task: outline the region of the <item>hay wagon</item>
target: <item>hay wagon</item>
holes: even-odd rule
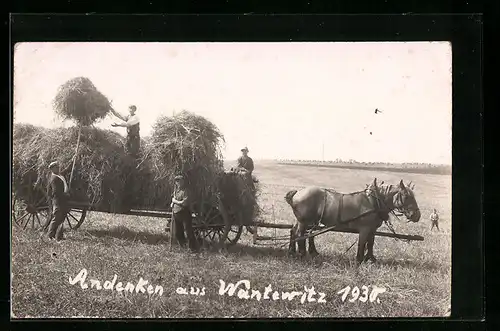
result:
[[[22,229],[40,229],[47,225],[50,215],[46,194],[39,186],[35,188],[25,187],[29,194],[23,194],[29,198],[22,199],[13,195],[13,222]],[[193,214],[193,225],[196,237],[209,242],[217,243],[223,237],[224,227],[228,222],[227,217],[234,217],[220,210],[223,205],[217,206],[207,203],[197,205]],[[290,230],[293,226],[291,222],[281,221],[277,223],[269,223],[257,220],[250,224],[238,224],[232,225],[225,242],[229,246],[236,244],[240,238],[245,226],[253,236],[253,245],[262,242],[275,242],[288,240],[288,235],[280,236],[258,236],[258,228],[269,228],[277,230]],[[110,213],[110,211],[100,209],[87,202],[71,200],[69,204],[70,208],[64,224],[72,230],[77,230],[83,223],[88,212],[92,211]],[[170,209],[147,209],[134,208],[117,213],[113,212],[112,214],[130,215],[165,219],[165,226],[171,220],[172,214]],[[405,240],[424,241],[423,236],[380,232],[376,231],[375,235]],[[343,229],[338,229],[331,227],[320,227],[306,236],[316,236],[328,232],[357,233],[357,230]]]
[[[29,229],[36,230],[40,230],[46,227],[50,219],[50,210],[45,189],[37,183],[34,188],[31,185],[27,184],[18,188],[17,193],[13,193],[12,198],[12,214],[13,224],[24,230]],[[221,204],[217,204],[205,202],[195,202],[192,208],[193,212],[193,225],[196,237],[211,242],[218,242],[223,235],[225,224],[232,224],[235,223],[227,218],[234,216],[228,211],[232,208],[224,208]],[[84,222],[89,212],[97,212],[121,215],[129,215],[165,219],[165,224],[168,230],[168,223],[171,219],[172,215],[171,209],[153,208],[143,208],[139,207],[117,211],[112,211],[81,199],[70,199],[69,204],[69,211],[64,222],[64,226],[72,230],[77,230]],[[242,233],[243,227],[250,224],[232,225],[225,241],[227,245],[231,246],[237,243]],[[223,212],[221,208],[225,209]]]

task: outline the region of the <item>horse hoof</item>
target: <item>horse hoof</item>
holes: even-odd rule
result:
[[[311,257],[315,258],[315,257],[319,256],[319,253],[315,251],[309,253]]]
[[[291,251],[288,251],[288,256],[291,257],[295,256],[295,252]]]

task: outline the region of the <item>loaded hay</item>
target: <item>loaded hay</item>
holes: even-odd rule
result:
[[[57,114],[64,119],[71,119],[75,121],[79,128],[74,157],[68,185],[71,188],[75,166],[79,150],[82,127],[89,126],[98,120],[107,116],[111,108],[111,103],[102,93],[98,91],[91,81],[85,77],[76,77],[68,81],[60,86],[56,95],[53,101],[53,106]]]
[[[129,171],[134,166],[133,160],[125,153],[122,136],[112,131],[99,129],[91,127],[83,127],[81,133],[80,154],[75,166],[75,175],[70,193],[73,201],[90,203],[98,210],[114,212],[119,212],[127,208],[125,185]],[[54,160],[58,161],[61,166],[62,175],[68,178],[74,155],[73,149],[67,146],[75,143],[78,138],[79,129],[75,127],[67,128],[47,129],[24,124],[15,124],[13,131],[13,192],[19,197],[29,201],[33,193],[39,195],[45,192],[50,173],[48,166]]]
[[[258,211],[257,196],[258,189],[250,175],[244,173],[224,170],[220,148],[225,139],[215,125],[203,117],[184,111],[173,117],[161,116],[155,123],[152,136],[142,139],[139,164],[125,152],[123,136],[111,131],[88,127],[82,127],[80,153],[75,163],[75,175],[71,191],[71,200],[79,202],[90,202],[94,210],[120,213],[129,210],[133,207],[140,209],[169,209],[174,185],[173,177],[180,172],[185,175],[195,203],[192,207],[194,212],[201,212],[204,206],[216,206],[218,195],[233,215],[241,212],[242,224],[251,225]],[[77,142],[79,127],[47,129],[26,124],[15,124],[13,135],[13,190],[19,198],[28,199],[34,188],[45,191],[50,172],[48,168],[49,163],[55,160],[59,161],[63,175],[67,178],[70,171],[69,166],[73,159],[73,149],[67,147]],[[238,223],[238,218],[232,218],[233,224]]]
[[[229,170],[220,175],[218,183],[218,189],[223,204],[229,209],[229,213],[235,216],[233,221],[237,223],[240,216],[241,218],[239,221],[241,225],[252,225],[255,219],[258,215],[260,211],[257,201],[260,190],[258,182],[250,173],[236,169]]]
[[[184,110],[172,117],[161,116],[155,121],[151,137],[146,144],[141,166],[144,171],[152,174],[155,185],[173,188],[174,178],[176,174],[183,174],[186,178],[186,183],[192,195],[192,201],[196,203],[195,210],[199,208],[204,204],[215,204],[216,189],[215,185],[218,174],[223,171],[223,162],[220,148],[225,138],[214,124],[202,116]],[[171,196],[167,196],[164,202],[169,205]],[[145,201],[146,205],[162,203],[158,202]]]

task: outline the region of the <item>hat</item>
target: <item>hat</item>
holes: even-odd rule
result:
[[[177,175],[173,178],[176,180],[179,180],[184,179],[184,176],[182,175]]]
[[[54,167],[59,165],[60,164],[56,161],[52,162],[49,164],[49,169],[52,169]]]
[[[243,151],[249,152],[248,148],[246,147],[245,147],[240,150]]]

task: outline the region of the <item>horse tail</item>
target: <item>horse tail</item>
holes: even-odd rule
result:
[[[285,196],[285,200],[291,207],[292,205],[292,203],[294,195],[297,193],[297,190],[292,190],[288,192],[287,192]]]

